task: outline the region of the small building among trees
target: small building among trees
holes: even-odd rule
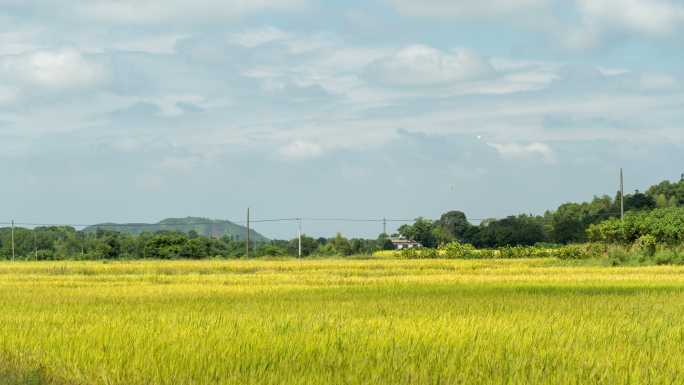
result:
[[[394,249],[398,250],[416,248],[421,248],[424,246],[419,242],[415,241],[404,238],[394,238],[390,240],[392,244],[394,248]]]

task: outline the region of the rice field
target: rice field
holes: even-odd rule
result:
[[[0,384],[116,385],[305,384],[570,384],[684,384],[684,267],[570,267],[552,259],[516,260],[370,260],[199,261],[135,262],[100,263],[96,262],[0,263]]]

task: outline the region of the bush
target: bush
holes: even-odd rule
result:
[[[630,244],[639,240],[642,236],[649,235],[653,236],[657,242],[672,245],[684,243],[684,207],[668,207],[648,211],[628,212],[625,216],[624,221],[614,218],[592,226],[587,230],[587,234],[590,240],[604,242],[613,243]]]
[[[644,255],[648,257],[653,257],[657,250],[657,240],[654,236],[650,235],[643,235],[635,242],[634,247],[640,251]]]
[[[620,247],[615,247],[617,248],[611,248],[608,252],[608,258],[609,260],[614,262],[613,265],[618,265],[623,263],[629,260],[631,256],[630,255],[624,248]]]
[[[463,244],[459,242],[452,242],[439,248],[439,252],[440,256],[444,258],[451,259],[470,259],[479,258],[480,256],[474,246],[467,244]]]
[[[672,264],[675,260],[672,254],[668,253],[664,254],[662,254],[657,256],[654,261],[656,265],[668,265]]]
[[[492,249],[482,249],[476,251],[476,255],[481,259],[493,259],[497,258],[497,251]]]
[[[591,257],[593,255],[589,251],[581,246],[575,245],[569,245],[561,248],[556,251],[555,256],[560,259],[565,260],[571,260],[586,259]]]

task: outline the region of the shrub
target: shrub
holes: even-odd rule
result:
[[[654,236],[657,242],[673,245],[684,243],[684,207],[668,207],[666,208],[661,208],[650,211],[640,211],[628,212],[625,216],[624,221],[613,218],[592,226],[587,231],[588,238],[593,241],[613,243],[631,244],[644,235],[649,235]]]
[[[663,254],[659,255],[655,258],[655,264],[658,265],[668,265],[673,264],[674,260],[672,254],[668,253],[667,254]]]
[[[617,248],[611,248],[608,252],[608,256],[610,258],[608,259],[619,263],[616,264],[621,264],[625,262],[630,259],[630,255],[624,248],[620,247],[615,247]],[[616,265],[615,263],[612,265]]]
[[[657,250],[657,239],[652,235],[643,235],[635,242],[634,246],[643,254],[648,257],[653,257]]]
[[[512,246],[507,246],[499,249],[499,257],[504,259],[508,259],[527,258],[530,254],[526,247],[518,246],[510,247]]]
[[[459,242],[452,242],[448,244],[443,246],[439,250],[440,255],[445,258],[452,259],[472,259],[480,257],[477,252],[474,246],[467,244],[463,244]]]
[[[476,255],[481,259],[494,259],[498,257],[497,251],[492,249],[482,249],[476,251]]]
[[[555,256],[560,259],[567,260],[571,260],[586,259],[594,256],[589,247],[584,247],[577,245],[568,245],[556,250]]]
[[[595,257],[602,256],[607,254],[609,248],[607,244],[603,243],[589,243],[585,245],[584,246],[584,252],[590,257]]]

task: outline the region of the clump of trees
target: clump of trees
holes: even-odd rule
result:
[[[653,186],[647,190],[646,195],[654,199],[655,205],[659,208],[671,207],[684,206],[684,175],[680,182],[675,183],[668,181],[661,182],[660,184]]]
[[[675,220],[677,210],[684,207],[684,179],[677,183],[663,182],[648,189],[646,193],[638,191],[624,196],[624,208],[627,214],[624,232],[616,220],[620,217],[621,197],[617,193],[614,199],[609,196],[594,197],[590,202],[564,203],[554,211],[548,211],[543,215],[529,215],[525,214],[499,219],[486,220],[477,225],[469,222],[465,214],[460,211],[451,211],[444,214],[437,220],[433,221],[419,217],[414,224],[400,227],[397,234],[420,242],[426,247],[433,248],[456,241],[473,245],[479,248],[497,248],[513,246],[530,246],[540,244],[552,244],[563,245],[600,240],[610,242],[634,242],[640,235],[652,234],[659,240],[666,242],[684,242],[675,233],[682,230],[684,226]],[[652,230],[644,230],[645,222],[652,223]],[[663,216],[660,226],[655,224],[655,217]]]
[[[616,219],[611,219],[598,224],[593,225],[587,230],[590,241],[613,243],[631,244],[643,237],[648,236],[652,237],[659,243],[674,245],[684,243],[684,207],[667,207],[646,211],[636,211],[627,213],[624,220]]]
[[[451,211],[442,215],[439,220],[433,221],[423,218],[418,218],[413,225],[403,225],[398,229],[399,235],[419,242],[425,247],[434,248],[454,241],[473,245],[479,248],[487,248],[518,245],[531,245],[548,240],[544,228],[544,218],[526,215],[514,216],[499,220],[491,220],[483,221],[479,226],[471,224],[464,213],[460,211]]]

